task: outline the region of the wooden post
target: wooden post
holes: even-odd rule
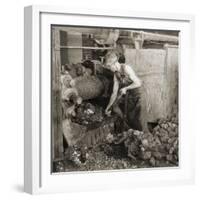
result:
[[[133,32],[131,33],[131,37],[134,43],[135,47],[136,50],[141,49],[142,49],[142,48],[144,41],[144,35],[142,31],[136,34],[133,34]]]
[[[176,105],[178,101],[178,56],[177,57],[174,56],[178,55],[177,46],[175,45],[173,45],[165,44],[164,47],[166,54],[164,70],[164,81],[165,91],[164,89],[165,95],[164,93],[165,99],[165,106],[166,112],[165,110],[166,116],[171,117],[171,115],[175,112],[177,112],[173,109],[179,105]],[[174,58],[175,57],[176,59],[176,61],[177,63],[172,62]]]
[[[52,98],[52,126],[52,157],[53,161],[56,160],[60,159],[63,155],[63,144],[62,125],[62,117],[61,96],[61,88],[60,79],[61,65],[60,44],[60,32],[58,28],[52,28]]]

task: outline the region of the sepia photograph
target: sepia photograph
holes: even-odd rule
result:
[[[179,30],[170,30],[136,29],[97,27],[88,27],[60,25],[51,25],[51,169],[51,173],[100,171],[107,170],[120,170],[169,167],[179,167],[179,126],[178,121],[179,109],[179,75]]]

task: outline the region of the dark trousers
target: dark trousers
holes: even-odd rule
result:
[[[135,88],[137,89],[129,90],[127,92],[126,97],[122,97],[118,105],[118,109],[116,106],[114,109],[115,110],[119,109],[122,111],[124,119],[131,128],[135,130],[144,131],[148,131],[148,129],[147,122],[144,110],[145,109],[145,105],[142,104],[141,93],[141,88]],[[118,113],[120,113],[119,110],[118,111]],[[120,114],[121,116],[122,118],[122,114]]]

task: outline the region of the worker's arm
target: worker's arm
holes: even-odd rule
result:
[[[129,86],[125,87],[120,90],[122,92],[120,93],[126,94],[127,90],[129,90],[141,87],[142,83],[141,81],[137,76],[132,68],[128,65],[126,65],[124,70],[125,70],[126,75],[127,75],[132,82]]]
[[[116,100],[119,88],[119,83],[115,75],[114,76],[113,82],[114,80],[114,82],[112,95],[111,95],[109,103],[107,106],[106,110],[105,111],[106,114],[109,114],[109,110],[115,101]]]

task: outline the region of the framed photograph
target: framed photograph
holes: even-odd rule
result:
[[[189,96],[191,85],[193,64],[194,26],[194,17],[189,15],[154,13],[141,13],[129,11],[90,10],[74,9],[44,6],[31,6],[25,8],[25,141],[25,149],[24,156],[25,160],[24,185],[25,191],[32,194],[41,193],[80,191],[103,189],[133,188],[138,186],[169,185],[190,183],[194,182],[194,155],[193,134],[190,130],[190,110],[191,100]]]

